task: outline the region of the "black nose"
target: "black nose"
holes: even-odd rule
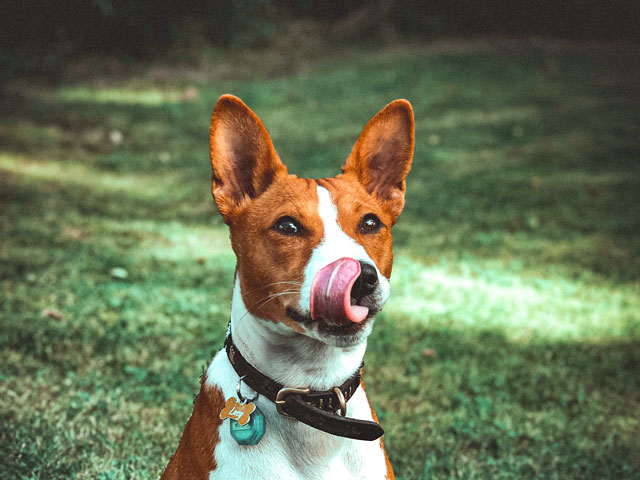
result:
[[[352,288],[351,296],[358,302],[368,295],[374,292],[378,281],[377,271],[373,265],[360,261],[359,262],[361,271]]]

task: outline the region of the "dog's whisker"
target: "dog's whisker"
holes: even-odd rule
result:
[[[287,291],[283,292],[280,292],[272,294],[262,299],[254,304],[238,319],[238,323],[244,319],[250,312],[248,311],[251,309],[260,309],[268,302],[280,296],[290,294],[295,294],[300,292],[298,291]]]
[[[289,294],[300,293],[297,291],[286,291],[282,292],[277,292],[269,295],[263,298],[254,304],[252,307],[253,308],[260,304],[264,303],[273,299],[279,296]]]
[[[267,303],[272,300],[276,298],[284,295],[291,294],[300,293],[296,291],[287,291],[285,292],[281,292],[273,294],[267,297],[260,302],[257,303],[259,304],[254,305],[254,308],[259,309],[260,309]]]
[[[302,282],[292,281],[279,281],[281,282],[276,282],[267,284],[259,287],[255,289],[249,291],[246,293],[253,293],[273,286],[282,285],[302,286],[303,284]]]

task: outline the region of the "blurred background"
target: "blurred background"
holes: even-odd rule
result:
[[[4,0],[0,17],[0,345],[0,478],[157,479],[176,447],[199,387],[199,376],[222,343],[228,317],[234,264],[227,231],[211,202],[208,130],[211,111],[221,93],[237,94],[262,118],[290,172],[310,177],[335,176],[365,123],[391,99],[408,98],[416,111],[416,148],[405,210],[394,230],[395,263],[391,299],[377,320],[366,355],[368,392],[384,427],[386,447],[398,479],[465,478],[640,478],[640,28],[640,5],[629,0],[544,2],[383,0],[372,2],[260,0],[162,2],[101,0],[24,2]]]

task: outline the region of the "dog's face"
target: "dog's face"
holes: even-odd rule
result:
[[[294,330],[332,344],[347,345],[363,341],[371,330],[372,319],[388,299],[392,259],[391,229],[404,205],[405,178],[410,166],[413,150],[413,115],[408,101],[397,101],[390,104],[370,121],[363,131],[339,176],[319,180],[303,179],[289,174],[277,155],[262,123],[238,98],[223,95],[213,113],[211,129],[211,157],[213,169],[213,193],[216,204],[230,229],[233,248],[238,260],[236,272],[244,305],[251,314],[267,321],[279,322]]]

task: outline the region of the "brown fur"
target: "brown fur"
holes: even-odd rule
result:
[[[299,293],[283,295],[267,301],[270,295],[290,291],[298,292],[299,286],[281,282],[302,282],[305,265],[313,250],[323,238],[324,230],[317,213],[318,201],[315,181],[289,175],[276,180],[264,194],[252,202],[251,207],[232,217],[230,222],[231,242],[238,259],[237,270],[242,288],[243,301],[251,313],[261,318],[283,322],[295,330],[301,332],[302,328],[285,314],[286,307],[295,304],[299,299]],[[282,216],[292,216],[299,220],[306,233],[301,236],[284,236],[278,233],[272,228],[275,222]],[[250,238],[250,242],[243,240]]]
[[[220,390],[207,384],[205,375],[201,382],[201,389],[194,405],[193,413],[186,426],[177,450],[171,459],[160,480],[208,480],[210,472],[216,468],[214,454],[215,448],[219,441],[218,430],[222,422],[217,414],[224,408],[225,400]]]
[[[276,153],[271,140],[266,129],[258,117],[239,99],[230,95],[224,95],[218,101],[212,115],[210,131],[210,154],[212,161],[212,191],[214,199],[225,222],[239,209],[252,199],[257,197],[268,188],[276,176],[286,175],[287,170]]]
[[[413,111],[409,102],[405,100],[396,100],[390,103],[370,120],[363,130],[345,164],[342,172],[352,174],[363,184],[367,191],[380,200],[384,205],[385,209],[393,215],[394,222],[404,206],[405,179],[410,169],[414,147],[414,126]]]

